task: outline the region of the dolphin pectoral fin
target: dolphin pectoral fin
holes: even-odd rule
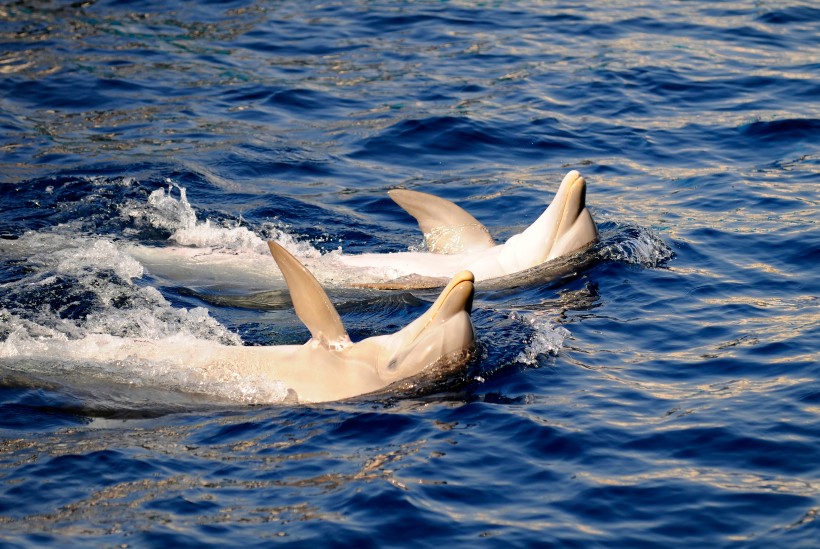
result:
[[[459,206],[445,199],[422,192],[402,189],[395,189],[388,192],[389,196],[401,207],[416,219],[424,235],[427,246],[430,252],[447,254],[482,251],[496,245],[486,227]]]
[[[310,331],[313,340],[327,347],[337,347],[346,345],[350,342],[349,338],[336,309],[321,286],[312,274],[292,255],[277,243],[270,241],[268,243],[272,255],[283,275],[288,286],[292,301],[297,315]]]

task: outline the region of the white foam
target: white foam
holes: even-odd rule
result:
[[[0,343],[0,357],[5,358],[29,355],[33,353],[39,353],[47,350],[47,341],[59,339],[66,340],[65,335],[20,318],[6,310],[0,310],[0,316],[9,333],[5,340]]]
[[[171,235],[170,239],[183,246],[204,247],[213,247],[234,250],[244,250],[255,251],[259,253],[267,252],[267,246],[265,241],[251,231],[244,227],[225,228],[213,226],[207,219],[205,222],[178,229]]]
[[[124,207],[122,215],[135,221],[145,223],[154,228],[167,230],[172,233],[168,240],[183,246],[201,248],[208,248],[231,252],[252,252],[269,257],[267,240],[274,240],[298,257],[311,258],[319,257],[322,253],[307,242],[301,241],[289,233],[286,226],[269,223],[262,224],[259,234],[241,225],[241,220],[234,226],[217,226],[209,220],[197,221],[197,212],[188,201],[186,189],[168,180],[168,189],[158,189],[152,192],[144,204],[131,203]],[[174,198],[174,189],[178,190],[178,198]]]
[[[185,188],[172,183],[168,180],[169,185],[167,195],[163,189],[154,190],[149,196],[147,203],[149,207],[146,211],[148,220],[154,227],[175,230],[194,226],[196,222],[196,213],[187,200]],[[178,189],[180,195],[179,199],[173,199],[172,192],[174,188]]]
[[[245,227],[222,227],[214,226],[208,219],[203,222],[175,230],[169,239],[179,245],[200,248],[207,248],[234,253],[251,252],[264,256],[267,260],[270,256],[267,241],[274,240],[295,256],[305,258],[315,258],[321,256],[321,252],[307,242],[299,240],[284,229],[268,224],[264,228],[267,237],[263,238]]]
[[[112,335],[153,338],[180,332],[194,335],[201,338],[235,344],[240,342],[239,338],[219,324],[202,308],[191,309],[175,308],[154,288],[136,285],[134,281],[143,275],[143,266],[112,242],[105,239],[62,234],[58,232],[43,233],[29,232],[13,242],[14,246],[4,249],[4,253],[24,258],[30,271],[25,277],[2,284],[2,291],[14,302],[20,303],[19,308],[5,312],[19,317],[21,325],[31,332],[33,325],[23,323],[23,319],[45,330],[53,330],[73,338],[81,337],[90,333],[106,333]],[[79,301],[89,311],[82,319],[72,320],[61,317],[61,310]]]
[[[19,239],[5,242],[2,251],[4,255],[24,257],[27,264],[41,272],[47,271],[53,274],[76,276],[82,276],[92,271],[111,271],[124,281],[143,276],[143,268],[135,259],[120,250],[113,242],[101,238],[87,237],[74,234],[72,230],[62,230],[59,226],[56,231],[41,233],[30,231],[26,233]]]
[[[92,379],[99,383],[122,383],[165,390],[204,394],[245,403],[280,402],[286,398],[288,392],[281,382],[253,372],[242,371],[241,364],[222,364],[217,368],[207,368],[207,353],[217,345],[242,345],[241,339],[216,321],[205,308],[174,308],[156,288],[137,284],[144,267],[116,243],[105,238],[76,235],[74,227],[64,225],[47,232],[28,232],[17,240],[0,242],[0,253],[6,258],[24,260],[28,271],[23,277],[0,284],[7,306],[0,310],[0,354],[4,368],[17,369],[29,374],[69,379]],[[152,207],[158,204],[165,214],[158,216],[145,214],[156,222],[193,228],[183,192],[179,200],[155,195]],[[140,353],[146,346],[160,351],[146,358]],[[73,313],[71,307],[79,307],[79,313]]]

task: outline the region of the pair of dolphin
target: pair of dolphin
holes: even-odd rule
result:
[[[336,260],[347,266],[357,268],[383,268],[399,275],[396,279],[378,283],[364,282],[356,285],[384,289],[441,286],[439,282],[462,270],[470,270],[478,282],[491,281],[519,273],[580,250],[598,238],[596,226],[585,204],[586,182],[579,172],[573,170],[565,176],[552,202],[539,218],[522,232],[514,235],[502,244],[496,244],[486,227],[460,207],[444,199],[421,192],[400,189],[387,192],[392,199],[416,219],[424,235],[428,252],[404,252],[384,254],[339,255]]]
[[[306,266],[327,286],[385,289],[426,289],[443,287],[454,274],[464,270],[472,271],[480,287],[513,287],[522,283],[547,281],[577,270],[579,262],[568,258],[598,237],[595,224],[585,205],[586,182],[576,170],[566,175],[549,207],[531,225],[502,244],[495,243],[486,227],[457,205],[436,196],[409,190],[391,190],[388,194],[417,220],[425,238],[427,250],[422,252],[374,253],[353,255],[335,252],[303,259]],[[211,294],[270,295],[273,280],[280,276],[266,249],[225,250],[218,247],[165,246],[157,247],[130,245],[126,250],[154,276],[174,284],[180,282]],[[183,242],[193,235],[186,230],[181,231]],[[582,254],[584,261],[591,254]]]
[[[284,383],[290,397],[304,403],[334,401],[392,389],[407,393],[463,370],[473,354],[474,332],[470,317],[475,282],[517,273],[584,248],[598,238],[595,224],[585,205],[586,183],[578,172],[572,171],[564,178],[555,198],[543,214],[524,231],[511,237],[503,244],[496,245],[486,228],[463,209],[443,199],[415,191],[395,190],[389,193],[395,201],[416,218],[425,236],[428,252],[414,252],[341,256],[351,268],[388,265],[401,276],[382,285],[364,283],[376,287],[401,288],[407,278],[418,277],[434,282],[446,277],[449,281],[433,304],[423,315],[393,334],[370,337],[356,343],[351,342],[335,308],[317,280],[300,262],[276,242],[268,242],[269,249],[288,286],[296,313],[311,333],[311,339],[303,345],[265,346],[254,347],[208,344],[206,349],[198,349],[196,366],[209,369],[229,366],[235,372],[266,376]],[[131,357],[153,360],[175,353],[171,346],[162,342],[141,341],[136,345],[124,340],[117,343]],[[89,348],[80,342],[76,348]]]

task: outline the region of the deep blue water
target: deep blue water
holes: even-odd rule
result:
[[[618,2],[587,5],[571,2],[282,2],[13,2],[0,7],[0,346],[30,345],[99,332],[148,338],[183,332],[194,338],[260,344],[303,342],[308,335],[289,307],[238,307],[140,272],[122,248],[127,243],[160,244],[173,235],[178,220],[149,206],[152,191],[182,187],[201,225],[207,219],[225,240],[237,226],[260,238],[291,237],[312,251],[400,251],[421,243],[417,227],[385,194],[400,185],[457,201],[502,240],[539,216],[566,171],[577,168],[588,178],[587,202],[601,229],[601,260],[573,279],[516,290],[478,292],[473,315],[480,351],[467,385],[420,398],[367,400],[315,406],[247,404],[229,384],[204,395],[183,382],[171,388],[148,372],[73,370],[56,356],[51,364],[0,356],[0,544],[5,547],[156,546],[347,546],[816,547],[820,538],[820,136],[820,9],[811,2]],[[419,315],[434,296],[404,292],[340,300],[339,308],[353,338],[391,331]]]

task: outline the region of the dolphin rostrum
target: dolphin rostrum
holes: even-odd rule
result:
[[[396,333],[371,337],[355,343],[350,340],[336,309],[316,279],[298,260],[277,243],[269,242],[270,251],[284,276],[289,289],[296,314],[311,332],[311,339],[303,345],[243,346],[223,345],[212,341],[190,340],[174,336],[157,339],[140,339],[94,334],[78,340],[60,340],[11,354],[16,358],[42,358],[86,362],[108,362],[174,370],[205,379],[243,379],[272,381],[282,388],[282,401],[308,403],[342,400],[385,390],[414,394],[421,393],[463,371],[474,353],[474,331],[470,316],[474,291],[474,277],[468,270],[456,274],[425,313]]]

